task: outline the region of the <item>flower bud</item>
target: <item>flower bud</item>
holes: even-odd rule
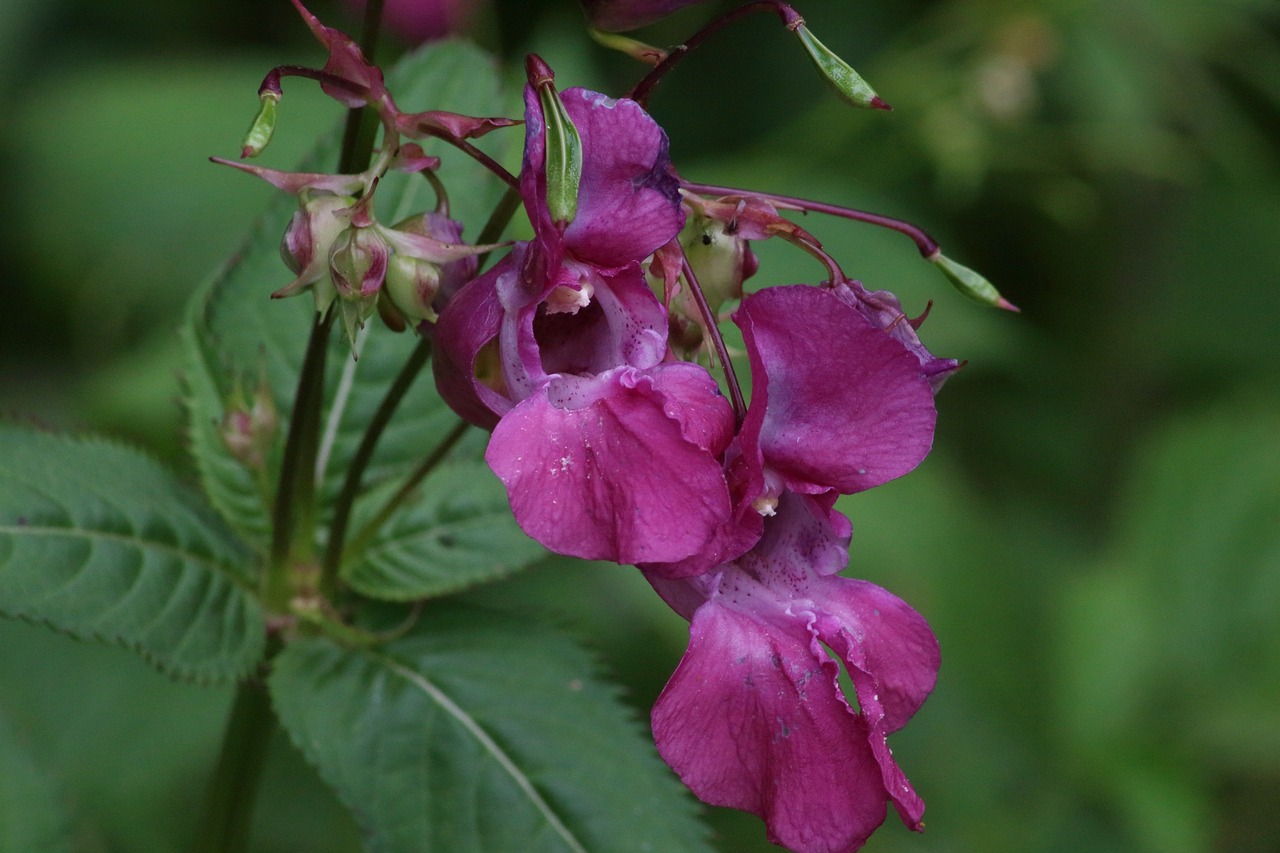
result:
[[[433,304],[441,283],[441,269],[437,263],[394,252],[391,257],[387,267],[384,290],[385,296],[404,318],[415,325],[425,320],[435,321],[436,315]]]
[[[679,238],[686,257],[697,278],[705,299],[713,312],[717,312],[727,301],[741,299],[744,280],[755,272],[757,264],[746,240],[728,231],[725,222],[695,212],[690,215]]]
[[[276,408],[269,387],[264,379],[259,385],[251,404],[244,400],[242,391],[237,388],[227,406],[220,428],[222,438],[231,455],[251,470],[264,470],[266,462],[266,455],[276,435],[279,421]]]
[[[888,110],[890,108],[854,69],[817,39],[805,25],[801,24],[794,31],[817,68],[824,78],[835,90],[841,99],[854,106]]]
[[[329,265],[335,288],[343,299],[359,299],[376,295],[384,282],[391,253],[390,248],[376,226],[352,226],[343,231],[333,242],[329,255]]]
[[[350,226],[350,214],[345,212],[357,201],[350,196],[321,193],[300,200],[300,206],[287,227],[281,245],[281,254],[286,266],[297,275],[317,264],[320,259],[327,259],[334,240]]]
[[[334,287],[337,294],[343,325],[349,340],[354,344],[356,332],[373,312],[378,300],[378,294],[384,283],[391,254],[390,247],[380,234],[377,225],[356,225],[349,228],[334,241],[329,256],[329,267]]]
[[[468,247],[462,240],[462,225],[444,214],[429,211],[409,217],[398,223],[384,235],[393,246],[393,265],[397,256],[404,256],[435,264],[437,277],[432,315],[439,312],[447,301],[475,276],[478,265],[476,254],[488,247]]]

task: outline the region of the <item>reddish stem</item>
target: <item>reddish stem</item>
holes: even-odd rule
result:
[[[729,24],[740,18],[757,11],[775,11],[786,28],[793,32],[804,23],[803,18],[789,5],[781,0],[755,0],[739,6],[709,23],[683,43],[671,49],[667,56],[642,78],[627,96],[642,106],[646,105],[650,93],[667,73],[686,55]]]
[[[320,70],[298,65],[281,65],[270,70],[264,78],[258,93],[270,92],[278,95],[282,93],[280,81],[282,77],[300,77],[314,80],[322,84],[341,89],[365,101],[370,98],[368,89],[341,77]]]
[[[504,167],[484,152],[466,140],[455,136],[442,129],[432,128],[424,126],[423,130],[425,134],[440,139],[464,152],[490,171],[516,191],[520,189],[519,179],[513,175]]]
[[[760,198],[791,208],[830,215],[870,224],[896,231],[907,236],[915,242],[922,256],[931,260],[939,251],[939,244],[921,228],[906,221],[866,211],[842,207],[821,202],[769,193],[696,183],[682,182],[683,188],[696,193],[714,196],[743,196]]]
[[[711,309],[683,250],[681,250],[681,259],[682,271],[706,328],[712,339],[713,345],[724,370],[730,398],[734,410],[736,423],[739,427],[745,418],[746,406],[728,351],[718,327],[718,321]]]

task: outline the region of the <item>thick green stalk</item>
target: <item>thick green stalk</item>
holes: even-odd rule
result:
[[[256,679],[242,682],[238,687],[226,728],[217,767],[210,789],[203,822],[194,847],[195,853],[242,853],[247,850],[252,812],[269,742],[275,726],[275,720],[264,684]]]
[[[312,534],[311,524],[315,516],[315,483],[314,466],[318,443],[323,395],[323,384],[329,336],[336,312],[331,310],[323,315],[316,315],[300,373],[286,439],[277,491],[272,513],[273,534],[270,564],[264,578],[263,599],[268,608],[280,612],[285,611],[292,593],[289,572],[293,561],[307,558]]]
[[[318,450],[326,356],[336,311],[330,310],[315,317],[298,381],[272,514],[272,539],[269,565],[264,575],[262,597],[267,609],[286,613],[294,591],[292,580],[293,562],[309,558],[316,515],[315,463]],[[248,848],[252,814],[267,750],[276,722],[263,681],[272,656],[282,648],[278,634],[268,639],[268,653],[257,676],[238,684],[195,849],[199,853],[244,853]],[[340,172],[358,171],[370,160],[376,128],[360,109],[349,112],[340,160]],[[384,0],[370,0],[366,9],[361,47],[367,57],[372,57]]]

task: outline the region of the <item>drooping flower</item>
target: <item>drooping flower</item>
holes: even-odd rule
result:
[[[660,754],[699,798],[709,803],[753,812],[765,820],[770,840],[798,853],[849,853],[859,848],[884,820],[887,802],[892,802],[908,828],[920,830],[924,806],[890,753],[886,737],[907,723],[934,687],[940,658],[937,641],[923,618],[897,597],[870,582],[837,576],[847,561],[849,521],[830,508],[835,495],[810,496],[787,491],[780,496],[775,515],[766,519],[761,539],[749,552],[701,576],[675,581],[648,575],[663,599],[691,622],[689,648],[652,710],[654,736]],[[841,692],[838,676],[842,664],[854,685],[853,703]]]
[[[698,365],[668,360],[666,313],[645,282],[640,262],[677,236],[684,222],[677,182],[669,167],[666,135],[636,103],[574,88],[558,95],[580,140],[582,160],[573,219],[557,223],[547,204],[546,125],[537,89],[526,88],[526,139],[520,190],[536,234],[486,274],[464,287],[443,311],[437,331],[436,378],[442,395],[462,417],[494,430],[485,458],[507,488],[516,519],[529,536],[561,554],[626,563],[671,563],[701,552],[730,514],[730,496],[720,462],[733,432],[733,413],[709,373]]]
[[[796,285],[767,288],[745,297],[732,319],[740,328],[750,362],[752,385],[747,413],[726,455],[726,474],[735,507],[701,551],[675,564],[643,566],[650,572],[676,578],[697,574],[739,556],[759,539],[765,519],[774,512],[782,492],[851,494],[879,485],[911,471],[931,449],[936,416],[932,385],[920,361],[906,346],[830,289]]]

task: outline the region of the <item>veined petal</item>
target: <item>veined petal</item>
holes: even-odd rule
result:
[[[700,388],[684,379],[669,382],[662,365],[647,372],[624,366],[592,378],[569,377],[553,381],[518,404],[496,425],[485,458],[506,486],[516,520],[528,535],[559,554],[624,563],[663,562],[682,559],[701,550],[729,512],[729,497],[716,448],[700,442],[717,441],[731,429],[732,412],[708,375]],[[708,420],[718,417],[726,422],[723,428],[708,427]],[[698,413],[673,419],[668,409]],[[687,395],[677,403],[676,393]]]
[[[814,598],[822,604],[813,630],[845,662],[856,692],[861,713],[869,729],[869,743],[881,768],[884,786],[906,826],[919,832],[925,805],[892,757],[886,737],[903,726],[917,710],[935,686],[940,659],[937,641],[925,620],[902,600],[869,582],[847,578],[833,577],[817,579],[812,589]]]
[[[839,284],[832,292],[842,301],[850,305],[875,325],[883,329],[916,356],[935,393],[940,390],[946,379],[960,368],[960,362],[954,359],[936,357],[924,346],[915,329],[923,319],[923,315],[913,321],[907,318],[897,297],[890,291],[868,291],[859,281],[851,280]]]
[[[678,235],[685,221],[677,179],[671,171],[667,135],[638,103],[625,98],[616,100],[590,90],[575,88],[564,91],[561,98],[582,139],[584,156],[576,217],[565,233],[565,242],[577,257],[605,266],[617,266],[631,260],[641,260]]]
[[[830,292],[813,287],[798,285],[768,288],[747,297],[733,318],[742,330],[752,369],[752,398],[742,430],[744,449],[754,442],[767,465],[779,472],[794,491],[816,493],[833,488],[845,495],[871,488],[911,471],[931,449],[936,414],[931,387],[916,358],[906,348]]]
[[[646,570],[646,577],[668,604],[692,621],[689,651],[654,708],[654,729],[660,752],[698,796],[711,803],[754,811],[767,821],[772,839],[795,850],[856,850],[883,818],[883,803],[892,801],[907,827],[920,831],[924,805],[889,751],[887,735],[904,725],[933,688],[939,663],[937,642],[924,619],[897,597],[870,583],[829,574],[842,566],[850,532],[847,520],[831,509],[831,495],[813,496],[783,493],[776,515],[765,520],[763,537],[750,552],[704,576],[671,581]],[[837,684],[838,666],[827,653],[828,648],[844,663],[856,690],[857,708],[852,708]],[[825,762],[832,755],[849,767],[845,773],[829,771]]]
[[[868,744],[866,725],[847,705],[838,689],[836,664],[823,653],[802,622],[763,618],[726,606],[714,598],[699,608],[692,621],[689,649],[652,710],[655,741],[662,757],[697,796],[707,803],[751,811],[765,820],[770,840],[798,853],[844,853],[858,849],[884,820],[886,797],[880,768]]]
[[[546,207],[546,191],[544,123],[536,91],[526,86],[526,141],[521,179],[521,193],[540,243],[547,243],[548,254],[555,255],[554,246],[562,245],[578,259],[602,267],[617,267],[643,259],[676,236],[685,223],[678,182],[671,170],[666,134],[641,106],[630,99],[613,99],[593,91],[573,87],[559,94],[581,139],[583,158],[575,217],[562,236],[557,233]]]

